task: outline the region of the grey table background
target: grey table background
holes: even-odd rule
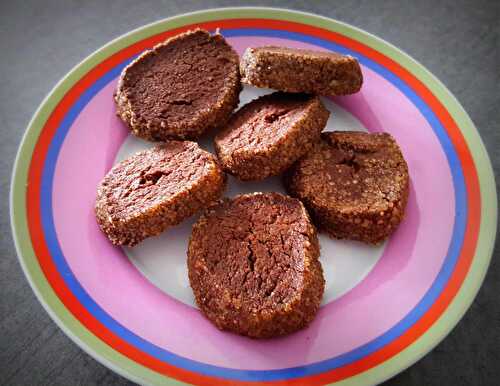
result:
[[[127,381],[96,362],[69,340],[52,321],[37,301],[21,271],[10,234],[8,194],[12,165],[20,139],[30,118],[41,101],[54,84],[78,62],[111,39],[141,25],[180,13],[219,6],[244,5],[268,5],[307,11],[334,18],[364,29],[396,45],[417,59],[440,79],[460,101],[478,128],[489,151],[497,177],[500,170],[500,5],[500,1],[419,1],[402,3],[398,1],[292,1],[246,2],[211,1],[196,2],[188,0],[172,1],[12,1],[0,0],[0,176],[1,180],[0,257],[0,385],[131,385]],[[415,365],[389,381],[385,385],[499,385],[500,375],[500,256],[497,239],[495,253],[485,282],[474,303],[461,322],[439,346]]]

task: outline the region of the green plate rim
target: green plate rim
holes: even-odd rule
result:
[[[418,62],[393,45],[369,33],[345,23],[309,13],[276,8],[258,7],[231,7],[192,12],[157,21],[138,28],[115,39],[90,55],[71,70],[52,90],[43,101],[31,120],[21,142],[14,164],[10,191],[11,223],[14,242],[21,266],[37,298],[54,321],[72,340],[95,359],[122,376],[141,384],[185,384],[155,372],[133,361],[111,348],[91,333],[66,309],[47,282],[32,248],[27,226],[25,201],[27,174],[33,150],[43,125],[54,108],[73,84],[97,64],[114,53],[142,39],[166,30],[194,23],[229,18],[257,18],[286,20],[315,26],[345,35],[359,41],[394,60],[409,71],[430,89],[445,107],[457,123],[470,150],[478,175],[482,205],[480,227],[475,255],[468,273],[460,289],[444,313],[424,334],[409,346],[386,361],[366,371],[336,383],[338,385],[371,385],[381,383],[410,366],[434,348],[455,326],[472,303],[485,277],[494,248],[497,223],[497,195],[493,170],[486,150],[477,130],[468,115],[456,99],[444,85]]]

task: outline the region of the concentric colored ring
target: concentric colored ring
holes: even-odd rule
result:
[[[344,356],[304,367],[264,372],[223,369],[194,362],[148,345],[111,319],[87,296],[65,264],[53,227],[51,199],[53,169],[60,145],[64,139],[65,131],[94,93],[115,77],[130,58],[150,46],[194,25],[187,25],[151,36],[117,52],[97,65],[74,84],[54,109],[46,121],[31,158],[26,196],[27,217],[33,250],[46,279],[63,304],[87,329],[121,354],[157,372],[188,382],[212,384],[236,380],[246,381],[261,380],[303,384],[306,380],[312,383],[337,381],[351,377],[381,363],[399,352],[418,338],[440,317],[459,289],[466,275],[473,258],[481,219],[481,200],[477,174],[471,155],[460,130],[445,108],[423,83],[394,61],[360,42],[334,32],[304,24],[268,19],[223,19],[200,24],[207,29],[223,28],[226,35],[248,34],[270,36],[280,36],[307,41],[337,51],[352,50],[363,62],[395,84],[416,104],[432,125],[443,146],[449,160],[455,185],[457,212],[454,234],[448,257],[434,285],[410,315],[379,339]],[[257,11],[245,10],[250,14]]]
[[[109,330],[135,347],[157,359],[187,370],[207,375],[242,380],[280,380],[312,375],[345,366],[364,357],[391,342],[405,331],[419,319],[432,304],[449,277],[455,265],[463,238],[467,208],[465,201],[463,178],[458,160],[441,124],[430,110],[413,91],[398,78],[379,64],[368,59],[359,52],[353,52],[346,48],[312,37],[295,32],[267,29],[225,29],[224,23],[218,23],[227,36],[251,35],[280,37],[296,40],[303,40],[329,49],[359,56],[362,63],[377,71],[400,88],[416,104],[432,125],[445,150],[449,160],[455,183],[457,214],[454,234],[450,247],[450,252],[435,283],[416,308],[402,321],[381,337],[356,350],[336,358],[305,367],[268,371],[245,371],[219,368],[185,359],[151,344],[126,329],[102,310],[85,292],[71,272],[59,247],[53,223],[51,202],[53,174],[58,153],[65,136],[75,118],[93,95],[118,75],[122,68],[129,62],[130,58],[108,71],[83,93],[66,114],[50,143],[43,173],[41,191],[41,212],[42,224],[48,247],[59,274],[59,279],[64,278],[64,284],[84,307]]]

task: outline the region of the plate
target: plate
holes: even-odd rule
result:
[[[152,23],[116,39],[88,57],[59,82],[34,115],[19,149],[12,180],[11,199],[12,228],[21,265],[38,299],[63,331],[94,358],[122,375],[141,384],[189,384],[219,385],[247,383],[375,385],[403,370],[432,349],[455,326],[473,300],[483,280],[492,252],[496,230],[497,202],[493,172],[485,149],[471,120],[450,92],[422,66],[393,46],[353,26],[310,14],[269,8],[225,8],[192,13]],[[186,276],[186,244],[193,219],[134,248],[113,247],[98,229],[93,212],[96,185],[113,164],[137,150],[151,145],[130,136],[123,123],[116,117],[112,96],[120,71],[142,51],[174,35],[196,27],[212,30],[218,28],[240,54],[246,47],[272,44],[339,52],[358,57],[366,80],[360,93],[350,96],[323,99],[332,113],[326,130],[388,131],[397,139],[409,164],[411,184],[407,215],[395,234],[379,248],[320,236],[322,262],[327,282],[325,297],[315,321],[306,329],[281,339],[255,340],[216,330],[196,309]],[[239,183],[231,179],[227,195],[231,196],[240,192],[283,190],[279,177],[259,183]],[[246,87],[241,96],[242,103],[269,91]],[[209,137],[200,144],[210,150]]]

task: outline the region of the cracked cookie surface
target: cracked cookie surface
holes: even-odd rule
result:
[[[142,54],[124,69],[120,78],[115,96],[118,116],[128,125],[133,134],[151,141],[164,141],[168,139],[195,139],[206,131],[224,124],[238,104],[241,89],[239,71],[239,56],[220,34],[210,35],[207,31],[196,29],[173,37]]]
[[[302,203],[298,200],[275,193],[254,193],[223,200],[218,204],[207,209],[193,228],[188,249],[188,269],[190,282],[197,303],[204,315],[220,329],[256,338],[266,338],[288,334],[308,325],[316,314],[324,291],[324,278],[319,258],[319,247],[316,232]]]
[[[157,235],[169,227],[179,223],[199,210],[211,204],[221,196],[225,187],[225,176],[218,164],[214,155],[201,149],[196,143],[187,141],[169,141],[164,144],[136,154],[119,163],[105,176],[98,188],[95,209],[97,221],[103,231],[114,244],[132,246],[148,237]]]
[[[284,179],[286,188],[291,195],[298,198],[305,204],[318,228],[337,238],[347,238],[376,244],[384,240],[396,229],[403,217],[408,197],[409,185],[408,167],[399,147],[391,135],[387,133],[337,132],[326,132],[321,135],[322,139],[311,152],[297,162],[285,175]]]

